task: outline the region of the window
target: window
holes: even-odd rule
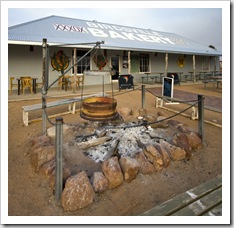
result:
[[[140,56],[140,72],[149,72],[149,54],[145,54],[141,53]]]
[[[78,62],[77,67],[77,74],[81,74],[86,70],[90,70],[90,52],[88,55],[84,57],[81,61]],[[87,53],[88,51],[81,50],[77,50],[76,53],[76,61],[77,61]],[[73,55],[74,55],[74,51],[72,51],[72,64],[74,64],[74,60]],[[74,66],[72,69],[72,74],[74,74]]]

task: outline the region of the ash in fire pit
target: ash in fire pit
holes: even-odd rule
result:
[[[129,128],[125,126],[133,126],[134,124],[129,125],[121,124],[118,129],[109,129],[105,130],[105,137],[109,137],[110,140],[108,140],[104,143],[100,145],[94,147],[88,148],[85,152],[86,155],[90,157],[96,162],[102,162],[112,156],[116,155],[119,157],[124,157],[128,156],[130,157],[134,157],[136,153],[141,152],[142,148],[138,144],[138,140],[144,144],[153,144],[157,140],[159,143],[159,138],[151,127],[144,127],[144,126]],[[98,139],[97,136],[92,136],[88,138],[87,137],[87,141],[91,141],[95,139]],[[77,147],[81,146],[86,142],[77,143]]]

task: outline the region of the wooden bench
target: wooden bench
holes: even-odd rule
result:
[[[139,215],[142,216],[202,216],[222,216],[222,175],[208,181],[173,198],[155,207],[150,210]]]
[[[81,100],[89,97],[98,96],[103,96],[103,94],[95,94],[91,95],[83,96],[83,98],[79,97],[74,98],[64,99],[46,103],[46,108],[49,108],[68,104],[68,112],[60,113],[59,115],[72,113],[70,114],[75,114],[76,106],[76,102],[80,102]],[[25,106],[22,107],[23,111],[23,122],[26,126],[30,125],[28,124],[42,119],[41,118],[32,120],[29,120],[29,112],[42,109],[42,103],[38,104],[37,104]],[[105,93],[104,96],[107,96]]]

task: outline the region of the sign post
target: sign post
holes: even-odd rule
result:
[[[174,81],[174,78],[168,77],[163,77],[163,84],[162,95],[168,97],[173,98]]]
[[[162,95],[166,97],[173,98],[174,82],[174,77],[163,77],[162,93]],[[168,103],[165,104],[180,104],[177,102],[172,102],[172,98],[171,101]]]

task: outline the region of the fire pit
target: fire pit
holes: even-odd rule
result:
[[[84,100],[82,106],[81,110],[80,115],[83,119],[94,121],[105,121],[112,120],[118,117],[118,114],[116,110],[117,102],[114,98],[104,97],[92,97]]]

